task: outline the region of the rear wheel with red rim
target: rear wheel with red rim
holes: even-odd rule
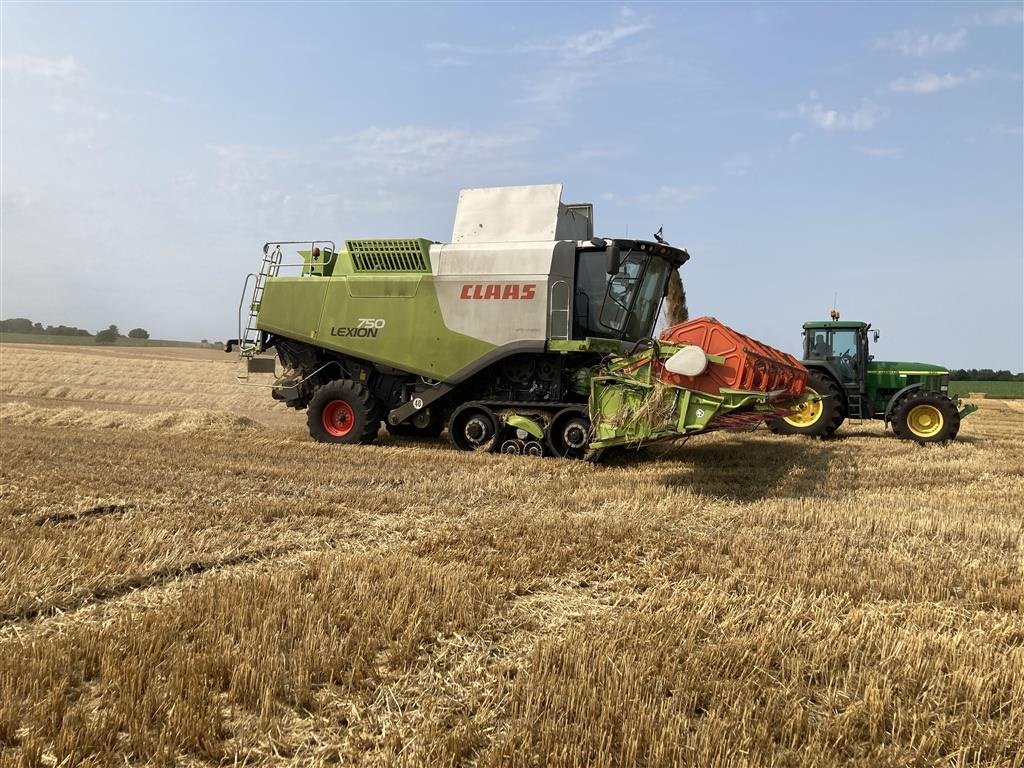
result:
[[[342,400],[333,400],[325,405],[321,415],[324,428],[331,436],[340,438],[345,436],[351,432],[355,421],[355,415],[350,404]]]
[[[337,380],[321,386],[314,394],[308,406],[307,423],[311,436],[317,441],[343,444],[370,443],[375,439],[379,430],[381,418],[380,407],[366,387],[358,382],[347,380]]]

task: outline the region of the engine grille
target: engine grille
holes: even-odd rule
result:
[[[346,242],[346,247],[351,256],[355,272],[430,272],[429,249],[429,240],[409,238],[411,239],[379,239],[351,240]]]

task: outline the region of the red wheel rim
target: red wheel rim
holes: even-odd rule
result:
[[[324,408],[322,414],[322,424],[327,433],[335,437],[344,437],[354,428],[355,416],[353,409],[346,401],[336,400],[328,403]]]

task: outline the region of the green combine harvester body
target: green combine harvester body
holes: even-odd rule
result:
[[[652,338],[670,275],[688,260],[689,254],[662,241],[593,237],[593,206],[560,202],[561,185],[462,190],[451,243],[440,243],[421,238],[351,239],[338,249],[332,241],[266,243],[259,272],[248,277],[239,310],[239,335],[227,348],[237,345],[253,370],[268,370],[263,351],[274,350],[279,361],[272,396],[297,409],[306,409],[310,434],[320,442],[371,443],[383,422],[392,435],[437,437],[445,428],[457,449],[581,458],[598,456],[604,448],[638,444],[720,428],[754,424],[802,405],[805,372],[798,362],[707,319],[665,330],[660,341]],[[716,338],[745,339],[760,351],[739,360],[673,334],[684,327],[694,334],[714,327]],[[772,375],[740,377],[758,365]],[[302,259],[286,264],[286,254],[295,251]]]
[[[803,326],[803,364],[810,372],[808,388],[823,397],[820,401],[809,400],[788,417],[769,422],[775,432],[829,437],[845,419],[876,419],[892,425],[896,436],[920,442],[941,442],[955,438],[962,418],[977,410],[976,405],[965,405],[948,395],[949,370],[939,365],[900,361],[877,361],[870,353],[870,340],[878,341],[880,334],[865,322],[840,320],[838,313],[833,311],[833,320],[806,322]]]

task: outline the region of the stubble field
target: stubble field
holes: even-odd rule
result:
[[[1024,724],[1024,504],[1024,401],[983,400],[954,445],[921,447],[897,441],[875,424],[851,424],[826,443],[754,433],[721,433],[591,466],[564,461],[459,454],[440,442],[398,442],[384,434],[376,447],[318,446],[305,435],[304,416],[271,403],[267,390],[235,385],[233,357],[203,350],[53,348],[0,345],[0,765],[358,765],[393,766],[1020,765]]]

